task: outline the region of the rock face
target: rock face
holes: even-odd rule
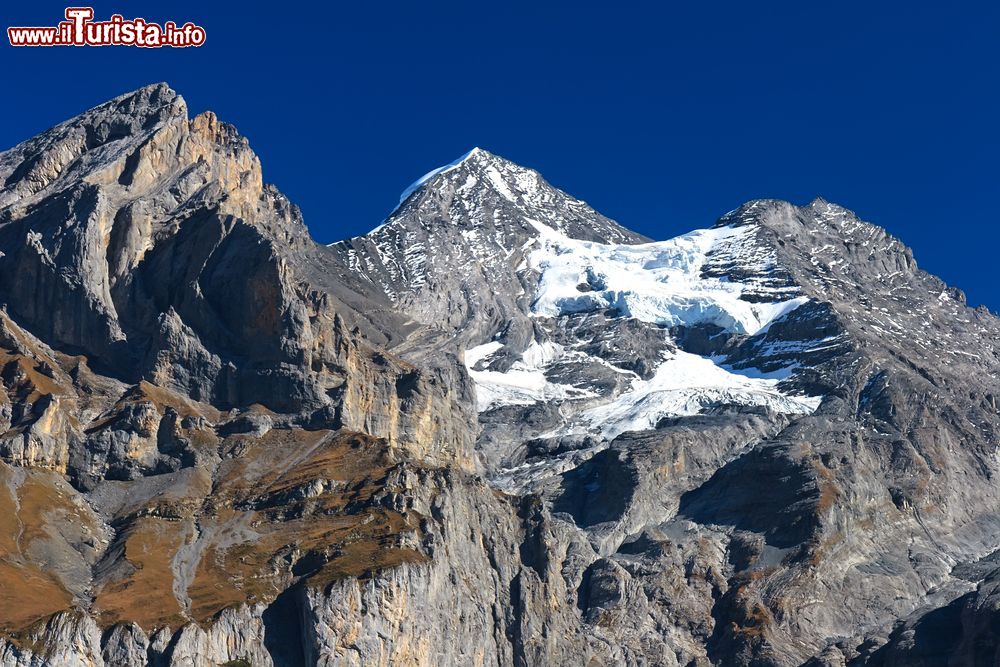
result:
[[[117,666],[246,665],[988,665],[998,661],[996,582],[1000,576],[999,319],[917,267],[909,250],[884,231],[821,199],[802,207],[769,200],[750,202],[710,227],[653,243],[549,185],[536,173],[478,149],[411,185],[385,223],[370,234],[324,247],[312,241],[297,209],[264,180],[247,140],[209,113],[189,119],[183,99],[162,83],[109,101],[0,155],[0,664]]]

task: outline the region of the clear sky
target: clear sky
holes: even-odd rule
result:
[[[239,128],[262,159],[265,176],[302,207],[313,236],[322,243],[365,232],[382,221],[409,182],[477,145],[541,172],[548,180],[625,225],[655,238],[666,238],[709,223],[746,200],[771,196],[802,204],[821,195],[890,230],[914,249],[919,264],[968,292],[970,302],[1000,310],[995,254],[1000,243],[998,205],[1000,126],[1000,5],[992,2],[601,2],[354,2],[306,3],[138,2],[94,3],[98,20],[117,13],[154,21],[193,21],[207,29],[207,43],[197,49],[76,48],[18,49],[0,45],[0,150],[91,106],[147,83],[165,80],[185,97],[193,114],[209,108]],[[38,1],[4,5],[3,25],[56,25],[66,5]]]

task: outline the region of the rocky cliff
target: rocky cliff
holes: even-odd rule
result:
[[[324,247],[312,241],[297,208],[268,184],[246,139],[209,113],[189,118],[183,99],[161,83],[112,100],[0,154],[0,522],[0,664],[7,665],[794,665],[982,665],[995,663],[998,524],[1000,320],[917,267],[910,251],[883,230],[822,199],[802,207],[770,200],[753,201],[703,229],[659,243],[635,234],[546,182],[539,174],[479,149],[413,183],[385,223],[369,234]]]

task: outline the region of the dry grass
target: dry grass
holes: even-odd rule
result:
[[[5,558],[11,555],[19,554],[19,547],[17,537],[21,530],[21,523],[17,509],[17,502],[12,489],[12,474],[10,466],[5,463],[0,462],[0,558]]]
[[[835,505],[840,496],[840,490],[836,483],[835,478],[832,471],[825,467],[818,457],[811,457],[810,462],[816,475],[816,481],[819,491],[819,496],[816,507],[817,512],[821,514],[825,513]]]
[[[96,595],[94,607],[102,626],[106,626],[123,621],[133,621],[147,630],[166,625],[174,628],[184,622],[182,610],[173,592],[174,575],[171,566],[171,560],[187,537],[185,523],[152,517],[141,517],[124,534],[124,558],[129,566],[127,575],[104,585]]]
[[[376,541],[369,540],[352,543],[346,546],[343,553],[327,563],[317,572],[306,579],[308,586],[324,589],[335,581],[351,577],[366,578],[377,572],[409,563],[423,563],[429,560],[425,554],[410,548],[400,547],[389,547]]]
[[[53,574],[45,571],[25,554],[33,541],[49,539],[51,517],[59,512],[68,520],[80,522],[88,521],[68,499],[58,493],[51,475],[38,471],[22,471],[23,477],[20,483],[16,483],[14,472],[10,466],[0,463],[0,561],[0,630],[13,633],[24,630],[53,614],[70,608],[72,596]]]
[[[11,379],[14,392],[20,401],[34,402],[43,395],[60,394],[68,393],[66,388],[58,384],[55,380],[39,370],[39,364],[35,361],[19,354],[12,354],[6,351],[0,351],[0,365],[3,377]]]
[[[775,572],[774,568],[766,568],[758,570],[754,570],[739,577],[739,582],[734,590],[735,602],[742,613],[739,620],[730,621],[730,626],[733,633],[746,639],[757,638],[763,636],[773,624],[773,616],[770,610],[758,600],[754,599],[756,591],[760,590],[765,580]]]
[[[366,577],[380,570],[427,559],[403,537],[417,530],[422,517],[412,511],[392,511],[378,502],[377,495],[386,491],[396,463],[385,442],[361,434],[275,429],[261,437],[233,435],[221,447],[230,454],[211,477],[209,469],[197,469],[148,502],[124,507],[116,518],[118,535],[103,563],[91,610],[103,627],[129,620],[148,630],[165,626],[175,628],[189,621],[209,623],[221,610],[247,602],[269,602],[296,581],[320,588],[346,577]],[[73,492],[48,471],[17,471],[0,462],[0,630],[14,634],[72,606],[72,596],[60,582],[21,556],[32,541],[52,539],[51,520],[58,514],[61,521],[89,521],[67,495]],[[194,537],[196,523],[203,542],[187,594],[190,601],[189,614],[175,595],[175,554]],[[163,400],[163,395],[141,386],[123,400]]]
[[[171,408],[182,418],[200,416],[211,422],[217,421],[220,416],[219,411],[209,405],[193,401],[175,392],[151,384],[146,381],[142,381],[117,401],[111,409],[88,425],[86,429],[88,433],[98,431],[114,421],[125,407],[131,404],[150,403],[162,414],[166,408]]]
[[[215,494],[229,506],[263,505],[262,509],[233,511],[228,517],[221,513],[215,520],[232,525],[248,518],[259,537],[227,546],[206,549],[189,592],[192,602],[192,616],[203,623],[225,608],[242,602],[272,599],[295,578],[320,587],[345,576],[361,576],[407,562],[418,562],[425,558],[421,553],[398,546],[401,534],[415,529],[415,519],[368,503],[383,486],[392,463],[383,442],[360,434],[336,434],[324,431],[272,431],[259,440],[236,436],[231,439],[240,451],[240,456],[224,463]],[[330,486],[317,495],[296,493],[320,480]],[[300,566],[294,578],[288,571],[288,561],[311,564]]]
[[[71,596],[53,576],[30,564],[18,564],[0,560],[0,609],[3,613],[0,617],[0,632],[17,632],[25,630],[55,613],[69,609],[71,604]]]
[[[762,604],[754,602],[745,611],[745,618],[742,624],[733,623],[733,627],[734,633],[741,635],[746,638],[759,637],[763,636],[773,621],[771,614]]]
[[[173,409],[182,417],[201,416],[212,422],[218,421],[220,417],[220,412],[210,405],[194,401],[178,393],[152,384],[146,381],[141,381],[128,395],[128,400],[139,401],[150,401],[162,412],[167,406]]]
[[[91,611],[103,626],[130,620],[148,630],[166,625],[174,628],[188,621],[208,622],[223,609],[246,602],[269,601],[297,581],[320,587],[344,577],[366,577],[379,570],[426,559],[422,553],[404,545],[404,536],[416,530],[421,518],[416,513],[391,511],[377,501],[397,463],[385,442],[362,434],[273,429],[263,436],[233,435],[221,442],[212,429],[184,431],[196,449],[224,452],[219,469],[191,469],[203,474],[179,475],[171,487],[148,501],[140,493],[112,518],[118,534],[99,566]],[[44,571],[24,554],[63,539],[60,528],[94,519],[70,499],[74,492],[52,472],[13,469],[0,462],[0,630],[13,635],[73,606],[76,584]],[[0,313],[0,346],[0,371],[6,389],[0,399],[34,402],[47,395],[61,395],[71,421],[82,407],[101,416],[85,426],[89,432],[108,426],[128,404],[151,403],[162,413],[169,407],[183,417],[202,417],[214,424],[227,416],[212,407],[144,381],[122,394],[125,385],[91,374],[84,359],[47,350]],[[190,614],[174,592],[177,550],[196,536],[195,525],[200,529],[199,557],[187,592]],[[248,409],[253,414],[274,414],[259,404]]]
[[[252,545],[246,544],[224,551],[214,547],[206,548],[199,562],[194,581],[187,591],[191,601],[191,616],[196,622],[207,623],[225,609],[246,602],[252,603],[261,600],[270,600],[277,596],[281,590],[267,573],[266,564],[268,556],[267,551]]]
[[[401,546],[401,536],[416,529],[420,517],[411,511],[405,515],[382,507],[372,499],[383,488],[393,464],[384,442],[363,435],[299,430],[274,430],[259,438],[241,435],[229,437],[222,448],[236,454],[219,466],[213,490],[203,489],[205,505],[177,507],[162,496],[156,500],[156,515],[172,512],[181,521],[143,516],[150,510],[133,510],[123,558],[135,569],[104,586],[98,597],[102,625],[125,619],[136,621],[146,629],[182,622],[181,608],[174,596],[170,560],[185,538],[185,528],[197,520],[204,542],[187,595],[190,600],[190,619],[200,623],[210,623],[222,610],[247,602],[268,602],[296,580],[323,587],[342,577],[365,577],[376,571],[426,559],[420,552]],[[323,486],[312,488],[318,479]]]
[[[0,631],[13,632],[23,630],[54,613],[68,608],[72,597],[54,577],[41,571],[37,566],[22,557],[22,544],[27,544],[31,537],[25,533],[36,534],[39,521],[31,521],[27,512],[19,511],[12,489],[11,470],[6,464],[0,464],[0,556]]]

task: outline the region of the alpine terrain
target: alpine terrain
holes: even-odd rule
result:
[[[313,242],[296,206],[268,184],[246,139],[209,112],[190,119],[183,99],[162,83],[116,98],[0,154],[0,666],[389,666],[919,666],[1000,665],[1000,319],[917,267],[909,249],[885,231],[820,198],[805,206],[754,200],[699,230],[665,241],[647,240],[550,185],[539,174],[478,148],[412,184],[385,222],[367,235],[324,246]]]

